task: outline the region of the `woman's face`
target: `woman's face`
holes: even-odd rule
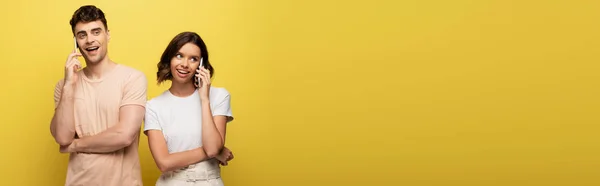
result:
[[[181,47],[181,48],[171,60],[170,65],[170,70],[173,78],[172,79],[173,83],[177,83],[184,84],[188,83],[192,84],[194,83],[193,79],[195,78],[195,73],[198,68],[200,64],[201,53],[200,52],[200,48],[196,45],[192,43],[187,43]]]

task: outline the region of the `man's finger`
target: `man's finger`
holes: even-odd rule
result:
[[[69,70],[71,67],[75,67],[77,68],[81,66],[80,62],[77,60],[71,60],[71,62],[70,60],[66,66]]]
[[[70,68],[75,62],[71,60],[70,61],[69,60],[65,66],[66,68]]]
[[[68,61],[71,61],[73,58],[80,57],[83,55],[79,53],[71,53],[68,57]]]
[[[81,68],[81,62],[78,60],[74,60],[75,62],[75,66],[77,70]]]

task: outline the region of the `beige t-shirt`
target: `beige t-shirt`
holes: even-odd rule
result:
[[[82,137],[95,135],[113,126],[119,122],[119,111],[121,106],[134,104],[144,106],[147,100],[147,79],[143,73],[132,68],[123,65],[117,64],[118,65],[105,75],[102,79],[94,80],[88,79],[81,70],[77,73],[78,79],[74,91],[75,129],[78,136]],[[104,154],[78,153],[71,153],[67,172],[66,185],[90,185],[113,186],[142,186],[142,181],[138,151],[139,137],[131,145],[115,152]],[[64,79],[58,82],[55,89],[55,107],[58,103],[64,83]]]

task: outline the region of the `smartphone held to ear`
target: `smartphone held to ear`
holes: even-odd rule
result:
[[[74,38],[74,47],[73,51],[74,53],[77,52],[78,47],[76,37],[72,37]]]
[[[199,77],[195,76],[194,78],[194,82],[196,86],[197,87],[201,87],[201,79]],[[200,58],[200,64],[197,70],[201,69],[203,66],[203,58]],[[198,71],[196,71],[195,75],[196,74],[197,75],[199,74]]]

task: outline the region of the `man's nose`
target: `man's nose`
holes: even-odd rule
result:
[[[90,36],[89,35],[86,39],[86,44],[91,44],[95,41],[94,37]]]

